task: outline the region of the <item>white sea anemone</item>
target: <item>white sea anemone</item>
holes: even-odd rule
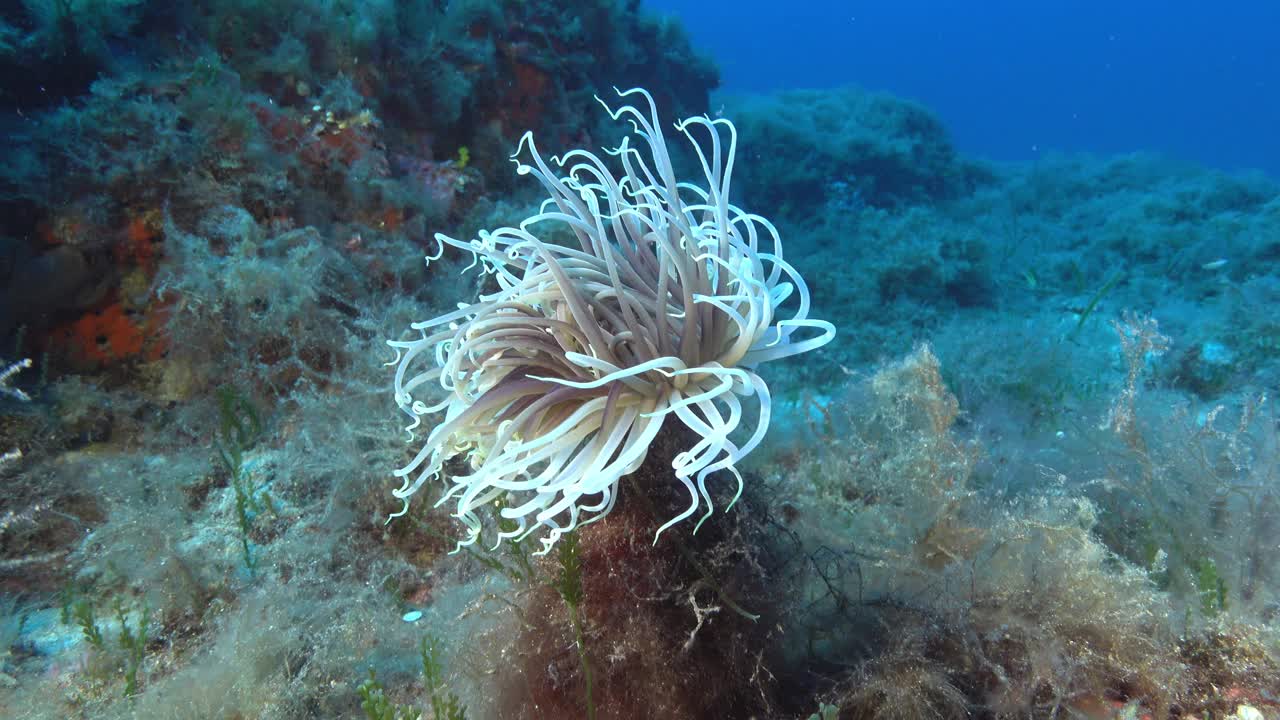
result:
[[[543,530],[544,553],[564,533],[605,516],[617,500],[619,479],[639,468],[661,427],[673,416],[702,438],[672,461],[673,476],[689,491],[690,506],[660,528],[658,534],[706,506],[702,521],[714,511],[706,480],[720,470],[737,480],[736,502],[743,485],[736,464],[762,441],[770,420],[770,391],[754,370],[761,363],[809,351],[830,342],[836,331],[829,322],[809,318],[810,296],[802,277],[783,258],[781,239],[773,224],[728,202],[737,134],[729,120],[693,117],[674,126],[693,143],[707,186],[677,182],[651,95],[639,88],[617,94],[643,97],[647,112],[630,105],[609,111],[612,119],[628,118],[638,142],[627,136],[612,154],[622,170],[619,176],[591,151],[574,150],[551,160],[565,175],[552,171],[526,132],[513,155],[519,174],[537,177],[550,196],[536,214],[514,227],[499,228],[467,243],[437,233],[441,255],[447,245],[473,253],[472,266],[493,277],[500,289],[454,311],[411,326],[422,337],[388,342],[396,351],[395,400],[412,419],[410,434],[427,418],[442,413],[414,458],[395,473],[404,483],[394,494],[405,502],[428,481],[441,480],[446,490],[437,504],[452,502],[468,531],[460,544],[474,543],[482,533],[481,509],[495,503],[504,521],[496,527],[498,542]],[[575,247],[545,242],[538,234],[555,223],[570,229],[577,240]],[[745,428],[742,400],[754,396],[760,404],[754,428]],[[447,460],[465,458],[466,469],[445,473]],[[427,395],[434,384],[446,393]]]

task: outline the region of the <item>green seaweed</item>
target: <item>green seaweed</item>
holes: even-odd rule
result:
[[[466,720],[466,708],[455,693],[448,691],[444,676],[444,668],[440,655],[438,640],[430,636],[422,638],[420,652],[424,684],[431,702],[432,720]],[[361,700],[361,707],[368,720],[421,720],[423,712],[411,706],[392,703],[386,696],[384,686],[377,680],[376,671],[369,667],[369,678],[356,688]]]
[[[444,672],[437,639],[433,637],[423,637],[420,651],[423,679],[431,700],[433,720],[466,720],[466,709],[456,694],[448,691],[444,679]]]
[[[64,613],[64,618],[69,616],[81,629],[83,637],[94,647],[100,650],[104,649],[105,645],[104,639],[100,629],[97,625],[92,604],[85,598],[80,598],[69,604],[69,613]]]
[[[1088,318],[1092,315],[1097,306],[1103,298],[1123,279],[1124,273],[1119,271],[1114,274],[1096,291],[1080,314],[1077,324],[1069,334],[1073,337],[1080,332]]]
[[[408,706],[394,704],[387,698],[383,687],[376,677],[376,672],[373,668],[369,668],[369,678],[356,689],[361,698],[361,707],[368,720],[420,720],[422,712]]]
[[[136,628],[130,628],[122,602],[117,596],[114,603],[114,608],[121,627],[118,638],[121,649],[125,652],[125,666],[124,671],[126,683],[124,693],[126,697],[134,695],[138,692],[137,676],[143,660],[148,639],[147,627],[150,619],[150,606],[144,603]]]
[[[261,434],[262,423],[255,407],[238,391],[228,386],[223,386],[217,390],[217,394],[221,424],[217,442],[220,458],[233,476],[239,475],[242,467],[244,451],[254,445]]]
[[[125,681],[124,696],[129,697],[137,694],[139,689],[138,675],[143,663],[149,638],[148,627],[151,617],[150,605],[144,603],[136,624],[131,627],[123,601],[117,595],[111,603],[119,626],[117,637],[118,649],[123,655],[122,666]],[[114,653],[117,648],[109,648],[96,616],[92,602],[86,597],[73,598],[72,591],[68,589],[62,593],[62,619],[64,623],[79,625],[83,637],[99,653]]]
[[[1227,585],[1219,573],[1214,560],[1206,557],[1200,560],[1195,567],[1195,577],[1201,609],[1205,616],[1211,618],[1216,617],[1227,609],[1228,603]]]
[[[557,544],[557,557],[560,567],[560,572],[553,582],[553,586],[560,595],[566,605],[574,632],[576,646],[584,674],[587,715],[589,720],[595,720],[595,711],[592,692],[593,676],[585,649],[584,626],[579,609],[584,598],[584,590],[582,582],[581,559],[578,546],[578,533],[572,532],[565,535]]]
[[[256,568],[257,561],[252,552],[250,533],[254,516],[266,511],[274,512],[274,505],[268,492],[263,486],[255,486],[252,481],[244,472],[244,453],[256,443],[262,432],[262,423],[255,407],[246,397],[233,388],[225,386],[217,391],[221,424],[216,443],[220,458],[230,475],[232,488],[235,495],[235,508],[245,566],[252,574]]]

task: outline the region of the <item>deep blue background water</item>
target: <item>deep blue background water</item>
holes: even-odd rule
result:
[[[832,0],[644,0],[653,9],[681,17],[698,47],[713,56],[722,69],[723,89],[728,93],[853,84],[919,100],[941,115],[961,150],[996,159],[1027,159],[1048,149],[1108,154],[1146,149],[1226,169],[1260,168],[1280,178],[1280,2],[1273,0],[1200,1],[1176,0],[973,0],[966,2],[939,0],[846,1]]]

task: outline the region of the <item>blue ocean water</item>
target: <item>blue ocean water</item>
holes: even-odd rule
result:
[[[646,5],[682,19],[698,47],[713,56],[722,69],[724,93],[738,93],[855,85],[918,100],[938,112],[962,150],[997,159],[1029,160],[1050,149],[1108,154],[1145,150],[1224,169],[1259,169],[1280,177],[1280,56],[1276,48],[1276,28],[1280,26],[1280,5],[1264,0],[1219,3],[1149,0],[1116,3],[1092,0],[962,2],[938,0],[779,3],[766,0],[646,0]]]

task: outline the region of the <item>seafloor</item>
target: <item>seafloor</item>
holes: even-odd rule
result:
[[[612,0],[331,1],[26,0],[0,8],[0,71],[6,141],[0,180],[0,710],[2,718],[761,718],[1280,718],[1280,182],[1261,175],[1227,174],[1155,156],[1048,156],[1034,163],[998,164],[960,154],[928,107],[852,88],[711,99],[718,73],[674,24]],[[546,153],[615,146],[624,131],[593,98],[616,102],[612,87],[646,87],[656,99],[681,177],[701,177],[671,121],[705,112],[737,124],[732,202],[775,223],[812,298],[811,314],[837,328],[829,345],[757,368],[772,392],[772,425],[765,442],[740,463],[743,497],[723,475],[707,483],[716,513],[694,534],[695,519],[653,534],[689,501],[671,466],[698,439],[671,420],[604,519],[568,534],[544,557],[537,542],[481,542],[451,554],[463,532],[438,484],[422,489],[401,518],[392,473],[418,453],[392,391],[391,341],[414,337],[408,327],[494,290],[459,251],[426,265],[439,231],[464,241],[537,212],[545,194],[509,160],[527,129]],[[445,475],[469,472],[455,457]]]

